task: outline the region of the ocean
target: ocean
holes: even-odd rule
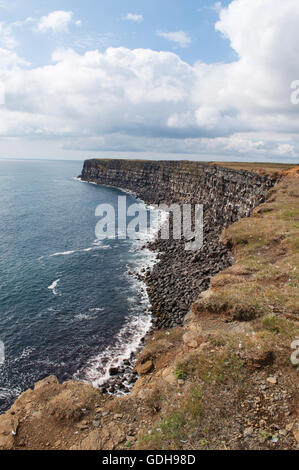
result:
[[[95,227],[98,219],[95,215],[96,206],[106,202],[117,208],[118,196],[125,194],[120,190],[82,182],[75,178],[81,173],[83,161],[0,160],[0,339],[5,345],[5,361],[0,367],[0,412],[5,412],[20,393],[33,386],[35,382],[53,374],[60,380],[77,379],[100,385],[108,378],[110,367],[119,365],[122,360],[130,357],[150,327],[149,303],[144,284],[128,274],[129,270],[140,270],[155,263],[156,255],[148,250],[141,250],[147,235],[140,233],[140,240],[96,240]],[[137,202],[133,194],[127,194],[127,205]]]

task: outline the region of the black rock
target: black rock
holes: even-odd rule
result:
[[[113,367],[109,369],[109,372],[110,376],[117,376],[119,373],[119,367]]]

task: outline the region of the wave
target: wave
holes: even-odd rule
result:
[[[76,252],[74,251],[68,251],[64,252],[58,252],[51,255],[50,256],[50,257],[63,256],[70,255]]]
[[[135,253],[139,248],[145,249],[144,247],[149,243],[155,241],[161,228],[169,219],[169,212],[162,210],[150,205],[146,205],[145,203],[140,203],[144,205],[144,209],[150,212],[150,226],[147,227],[146,230],[137,233],[132,247],[130,251]]]
[[[51,290],[54,295],[57,295],[56,288],[60,280],[61,279],[58,279],[54,281],[48,288],[50,290]]]
[[[0,400],[11,401],[16,399],[22,392],[22,388],[20,387],[11,388],[7,387],[0,387]]]
[[[129,276],[130,267],[128,265],[126,275],[130,278],[133,292],[133,294],[127,297],[131,314],[124,325],[107,348],[89,360],[84,367],[79,370],[74,374],[74,378],[89,383],[96,387],[99,387],[108,382],[111,377],[110,370],[113,368],[119,368],[123,366],[124,362],[131,359],[133,354],[137,352],[141,345],[144,338],[150,329],[152,324],[152,317],[149,310],[150,303],[145,282],[134,276]],[[162,226],[169,218],[169,213],[147,205],[141,201],[145,208],[151,211],[151,225],[143,232],[138,233],[129,252],[133,254],[132,264],[134,272],[140,274],[146,269],[152,269],[154,265],[158,262],[158,254],[145,247],[148,243],[155,240]],[[100,240],[95,240],[94,245],[103,247]]]
[[[85,181],[83,180],[79,177],[74,177],[73,180],[80,181],[78,182],[90,184],[97,185],[97,183],[93,182]]]
[[[110,249],[113,248],[109,245],[103,245],[101,240],[97,240],[97,241],[93,243],[94,246],[82,249],[75,250],[62,252],[57,252],[53,254],[49,255],[49,257],[67,256],[78,253],[91,252],[89,251]]]
[[[127,297],[130,306],[129,308],[132,313],[112,342],[104,351],[93,357],[88,361],[86,365],[75,374],[73,378],[91,383],[96,387],[99,387],[106,383],[111,377],[110,372],[111,368],[119,368],[123,366],[124,362],[131,359],[133,354],[140,348],[142,341],[150,329],[152,322],[152,318],[149,311],[150,303],[145,282],[136,277],[129,276],[130,266],[127,265],[127,271],[125,274],[130,278],[133,294]],[[145,268],[150,269],[158,262],[158,254],[145,247],[151,241],[155,240],[161,227],[169,219],[169,213],[160,211],[153,207],[142,203],[146,208],[151,210],[151,220],[154,221],[154,226],[138,234],[138,238],[134,240],[132,248],[129,252],[133,253],[132,268],[135,273],[141,274]],[[95,240],[94,244],[98,244],[99,240]]]
[[[75,315],[75,319],[80,321],[87,320],[91,320],[95,318],[95,315],[91,315],[86,313],[82,313]]]
[[[8,362],[12,364],[20,361],[23,359],[27,358],[35,351],[35,347],[31,347],[27,346],[29,347],[25,347],[22,351],[12,358],[6,359],[6,360],[5,364],[9,363]]]
[[[151,317],[148,313],[143,315],[137,314],[130,317],[127,322],[117,335],[115,336],[113,345],[109,346],[102,352],[88,361],[84,368],[77,372],[74,377],[79,380],[82,380],[89,383],[98,388],[110,379],[110,369],[121,367],[125,361],[130,359],[132,354],[136,352],[140,346],[142,340],[148,331],[151,325]]]

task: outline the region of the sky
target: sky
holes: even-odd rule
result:
[[[299,91],[299,40],[299,0],[223,0],[219,2],[204,0],[52,0],[0,0],[0,158],[36,158],[81,159],[99,157],[247,161],[299,162]]]

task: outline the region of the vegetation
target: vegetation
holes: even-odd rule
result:
[[[224,422],[230,423],[244,415],[244,423],[251,426],[248,417],[253,404],[246,410],[246,400],[251,391],[257,402],[258,415],[266,417],[256,422],[258,445],[273,448],[282,438],[267,421],[267,408],[271,400],[267,394],[265,404],[260,404],[260,388],[256,389],[255,374],[265,370],[264,380],[272,374],[274,384],[278,373],[283,379],[280,408],[285,405],[287,393],[295,394],[296,384],[295,370],[290,362],[291,344],[299,335],[298,315],[299,311],[298,285],[299,261],[299,219],[298,200],[299,194],[298,175],[291,165],[275,165],[243,164],[222,164],[233,168],[252,169],[256,171],[277,172],[288,169],[287,176],[270,191],[266,203],[256,209],[251,217],[243,219],[226,230],[221,240],[231,246],[236,260],[235,265],[212,279],[210,294],[205,296],[193,305],[192,312],[206,330],[207,343],[193,351],[184,350],[181,336],[176,332],[176,336],[173,372],[174,379],[180,384],[180,393],[175,386],[172,393],[164,396],[160,403],[161,410],[153,427],[139,437],[138,448],[159,449],[198,449],[223,448],[216,437],[218,432],[224,434]],[[214,407],[220,408],[220,418],[215,418]],[[210,321],[218,327],[208,327]],[[231,321],[234,326],[225,328]],[[158,335],[165,335],[171,332],[162,332]],[[218,319],[224,321],[221,326]],[[277,408],[277,420],[280,412]]]

